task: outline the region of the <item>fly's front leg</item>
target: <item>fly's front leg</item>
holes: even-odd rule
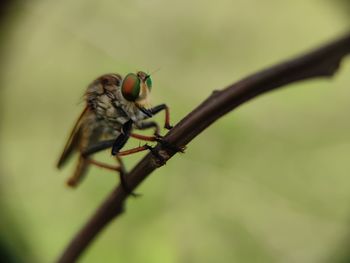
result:
[[[149,108],[149,112],[153,115],[154,115],[163,110],[165,110],[165,119],[164,128],[165,128],[169,130],[173,127],[170,124],[170,114],[169,107],[165,104],[161,104],[159,105],[154,107],[150,109]]]
[[[169,107],[165,104],[161,104],[159,105],[154,107],[150,109],[148,111],[154,115],[163,110],[165,110],[165,121],[164,128],[170,130],[173,126],[170,125],[170,114]],[[164,140],[161,136],[158,136],[157,141],[162,144],[162,146],[171,150],[172,151],[177,152],[181,152],[183,153],[185,149],[185,147],[180,147],[168,142],[169,141]]]

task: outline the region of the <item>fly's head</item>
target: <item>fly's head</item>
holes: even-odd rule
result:
[[[149,103],[149,96],[152,86],[152,81],[150,75],[149,75],[144,72],[140,71],[136,73],[137,74],[131,73],[127,74],[123,80],[121,87],[122,94],[125,99],[130,102],[134,102],[137,105],[143,107],[147,107]]]

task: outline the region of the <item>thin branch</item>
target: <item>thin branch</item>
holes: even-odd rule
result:
[[[286,61],[272,67],[251,75],[234,84],[233,84],[222,90],[213,92],[207,99],[177,124],[164,138],[169,144],[184,147],[193,139],[205,129],[222,116],[245,102],[259,95],[272,90],[297,81],[318,77],[332,77],[338,69],[341,61],[346,55],[350,53],[350,33],[320,48],[305,54],[292,60]],[[90,243],[101,231],[109,223],[123,212],[125,200],[128,196],[119,185],[105,200],[83,228],[75,236],[57,262],[61,263],[74,262],[82,253]],[[164,164],[153,154],[149,153],[138,163],[128,175],[127,183],[132,191],[149,175],[156,169]],[[166,161],[172,157],[176,152],[159,144],[155,148],[156,153]]]

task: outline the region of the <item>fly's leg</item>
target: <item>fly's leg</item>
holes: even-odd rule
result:
[[[103,141],[91,146],[82,153],[82,157],[87,159],[92,164],[108,169],[115,170],[119,172],[121,184],[124,190],[128,193],[134,195],[129,189],[127,185],[125,177],[126,173],[124,166],[120,157],[131,154],[146,150],[150,150],[159,160],[162,163],[164,163],[164,159],[150,146],[146,144],[146,145],[138,147],[123,151],[120,151],[124,146],[129,138],[129,137],[133,137],[141,140],[150,141],[157,141],[161,143],[171,150],[176,151],[182,151],[182,149],[178,147],[172,145],[163,140],[157,133],[159,130],[157,123],[153,122],[144,122],[140,125],[139,129],[145,129],[154,127],[155,131],[155,136],[147,136],[135,134],[131,133],[133,121],[129,119],[123,126],[121,130],[121,134],[114,140],[109,140]],[[119,167],[110,166],[93,160],[88,159],[88,156],[105,149],[109,148],[112,147],[112,155],[116,156],[117,160],[119,163]],[[159,112],[161,110],[165,108],[161,104],[160,106],[153,108],[155,113]],[[169,119],[167,116],[167,120]]]
[[[154,156],[158,159],[160,165],[163,165],[167,162],[166,161],[158,152],[159,151],[154,150],[156,149],[146,144],[145,146],[153,155]]]
[[[144,141],[148,141],[153,142],[158,141],[159,138],[161,138],[161,136],[157,134],[152,136],[148,136],[132,133],[131,132],[130,137],[140,140]]]
[[[137,194],[132,192],[129,188],[126,182],[126,175],[127,173],[123,162],[122,161],[122,160],[117,154],[116,158],[118,162],[119,165],[118,166],[114,166],[100,162],[97,161],[92,159],[88,159],[88,162],[91,164],[95,165],[95,166],[119,172],[120,181],[123,189],[129,194],[136,197],[136,196],[140,196]]]
[[[122,156],[129,155],[134,153],[143,151],[148,150],[156,157],[161,164],[164,164],[165,162],[164,158],[151,146],[147,144],[145,144],[145,145],[134,148],[128,150],[122,151],[117,154],[117,156]]]
[[[119,163],[120,171],[119,173],[120,177],[120,181],[123,188],[127,193],[135,197],[140,196],[140,194],[134,193],[132,192],[127,184],[125,176],[126,174],[126,170],[121,158],[121,156],[125,156],[128,155],[147,150],[149,150],[158,157],[161,162],[164,163],[164,159],[158,154],[155,154],[154,149],[154,148],[146,144],[145,145],[137,147],[123,151],[118,152],[115,156],[116,156],[116,158]]]
[[[157,123],[153,122],[143,122],[139,124],[137,128],[142,130],[143,129],[151,128],[153,127],[155,128],[154,139],[150,137],[146,139],[150,140],[148,141],[156,141],[160,143],[166,148],[172,150],[170,151],[179,152],[184,152],[185,148],[174,145],[168,142],[161,137],[159,133],[159,127]],[[164,127],[169,130],[173,127],[170,124],[170,114],[169,107],[165,104],[161,104],[159,105],[147,110],[150,114],[154,115],[158,113],[163,110],[165,110],[165,122]],[[131,134],[131,137],[137,138],[143,140],[144,140],[144,136],[137,135],[135,134]]]
[[[152,121],[148,121],[146,122],[141,122],[136,124],[139,130],[143,130],[153,128],[154,130],[154,135],[152,136],[147,136],[129,132],[129,136],[140,140],[154,142],[159,142],[163,144],[163,140],[159,133],[160,133],[160,129],[158,124],[156,122]],[[118,153],[119,157],[120,156],[126,155],[145,150],[150,150],[150,151],[160,162],[160,163],[164,164],[164,160],[155,150],[154,152],[154,148],[146,144],[145,145],[128,150],[121,152]],[[176,148],[176,151],[178,151],[178,148]],[[158,111],[156,113],[160,111],[158,109]]]
[[[160,164],[164,164],[165,162],[164,158],[152,147],[146,144],[142,146],[122,151],[117,152],[115,155],[119,165],[118,167],[96,161],[89,158],[89,156],[99,151],[107,149],[111,147],[115,144],[115,140],[108,140],[106,141],[102,141],[91,146],[87,149],[81,154],[81,158],[84,158],[85,161],[96,166],[111,170],[117,171],[119,172],[120,180],[122,186],[126,193],[134,196],[138,196],[138,194],[131,191],[127,184],[126,179],[126,175],[127,173],[124,165],[122,161],[121,156],[125,156],[139,152],[143,151],[148,150],[159,160]],[[155,140],[155,136],[151,136],[151,141]]]
[[[131,135],[132,121],[130,120],[124,124],[122,128],[121,133],[116,139],[103,141],[97,143],[93,145],[88,147],[82,154],[84,157],[91,155],[95,153],[112,147],[112,149],[111,154],[114,156],[118,154],[119,155],[126,155],[144,150],[146,150],[141,147],[138,147],[127,151],[121,152],[120,151],[124,146]]]
[[[126,182],[126,173],[127,175],[126,169],[124,164],[121,159],[117,154],[116,159],[119,164],[120,171],[119,172],[120,182],[123,189],[124,190],[132,195],[135,195],[130,190]]]
[[[109,140],[105,141],[99,142],[94,145],[91,146],[82,153],[82,157],[86,158],[91,155],[95,153],[109,148],[113,146],[115,142],[115,140]],[[146,150],[148,150],[150,146],[146,145],[142,145],[144,146],[141,146],[123,151],[119,151],[114,154],[116,157],[116,155],[120,156],[124,156],[139,152]],[[155,141],[157,137],[153,136],[149,136],[149,138],[151,138],[147,141]],[[144,135],[136,135],[138,136],[142,136]],[[146,137],[147,138],[148,136],[143,136]]]
[[[82,153],[82,157],[86,159],[89,163],[106,169],[117,171],[119,172],[120,179],[121,185],[125,192],[133,196],[138,196],[138,194],[132,192],[127,184],[126,177],[127,172],[120,156],[124,156],[146,150],[150,149],[146,146],[142,146],[123,151],[119,151],[125,144],[129,136],[129,131],[125,133],[125,129],[123,134],[123,132],[118,136],[116,140],[112,140],[102,141],[91,146]],[[102,150],[110,148],[112,146],[112,154],[116,156],[119,166],[117,167],[102,163],[88,158],[91,155]],[[113,148],[117,152],[113,153]]]
[[[82,156],[87,157],[93,154],[101,151],[112,147],[115,141],[115,139],[111,140],[101,141],[95,144],[90,146],[85,150],[82,152]]]
[[[92,159],[88,157],[92,154],[110,147],[113,144],[114,140],[112,141],[104,141],[92,146],[91,146],[80,154],[77,166],[76,167],[74,174],[68,179],[66,184],[71,187],[75,187],[79,182],[85,175],[88,169],[89,164],[94,164],[94,165],[108,169],[116,170],[117,168],[116,167],[112,167],[106,164],[106,165],[102,163],[92,160]]]
[[[163,157],[151,146],[147,144],[145,144],[145,145],[130,149],[123,151],[118,152],[116,156],[121,157],[119,156],[124,156],[139,152],[143,151],[148,150],[156,157],[161,165],[165,164],[165,161]],[[134,138],[139,138],[138,136],[142,136],[143,139],[148,138],[150,139],[145,139],[147,140],[154,141],[158,141],[155,136],[148,136],[138,135]]]
[[[135,124],[137,125],[137,129],[142,130],[150,129],[152,128],[154,129],[154,133],[153,134],[157,136],[159,136],[160,132],[160,130],[159,126],[156,122],[152,121],[145,121]]]
[[[125,192],[133,196],[138,196],[138,194],[132,192],[129,188],[126,181],[126,175],[127,173],[124,164],[119,156],[135,153],[139,151],[145,150],[148,148],[136,149],[136,148],[121,152],[116,155],[116,161],[117,159],[119,165],[118,166],[114,166],[107,164],[88,158],[88,155],[90,155],[98,151],[109,148],[114,145],[114,140],[109,140],[111,141],[103,141],[94,145],[89,148],[82,154],[82,158],[83,158],[90,164],[103,168],[110,170],[116,171],[119,173],[120,181],[121,185]],[[140,148],[142,147],[137,147]]]
[[[115,166],[107,164],[91,159],[87,159],[88,163],[94,165],[98,167],[106,169],[115,171],[120,172],[121,172],[121,167],[119,166]]]
[[[121,159],[117,154],[116,158],[119,164],[118,167],[103,163],[87,158],[91,155],[95,153],[112,147],[112,155],[116,150],[116,153],[124,146],[129,136],[125,135],[125,133],[129,133],[131,129],[132,122],[127,122],[127,124],[123,126],[124,130],[122,128],[122,133],[114,140],[108,140],[99,142],[89,147],[82,153],[82,157],[86,159],[90,163],[100,167],[119,172],[120,180],[121,185],[125,192],[131,195],[136,196],[136,194],[132,193],[127,185],[126,180],[126,169]]]
[[[145,144],[145,145],[134,148],[127,150],[119,152],[116,156],[118,157],[123,156],[129,155],[134,153],[143,151],[148,150],[155,156],[162,165],[165,164],[165,161],[163,157],[151,146],[147,144]]]
[[[143,151],[148,150],[150,146],[149,147],[146,143],[145,145],[130,149],[123,151],[118,152],[116,155],[117,156],[124,156],[132,154]]]
[[[121,134],[116,138],[112,147],[112,152],[111,150],[112,155],[116,155],[120,150],[126,143],[130,136],[130,135],[132,128],[133,121],[131,119],[122,125]]]
[[[124,191],[129,194],[135,197],[137,197],[141,195],[133,192],[131,191],[126,181],[126,174],[127,174],[125,166],[120,156],[118,155],[116,155],[116,159],[119,164],[120,171],[119,172],[120,179],[121,185]]]
[[[86,158],[82,157],[84,156],[79,156],[78,163],[72,176],[68,178],[67,182],[66,180],[66,185],[70,187],[76,187],[81,180],[86,174],[88,169],[89,163]]]
[[[169,130],[173,127],[170,124],[170,114],[169,107],[165,104],[161,104],[159,105],[147,110],[153,115],[154,115],[158,113],[163,110],[165,110],[165,119],[164,128],[165,128]]]
[[[107,164],[94,160],[85,155],[81,154],[79,158],[78,164],[74,173],[67,181],[67,185],[71,187],[75,187],[86,173],[87,169],[90,164],[106,169],[115,171],[120,172],[120,167]]]
[[[179,152],[183,153],[184,152],[184,148],[183,147],[179,147],[170,143],[163,139],[164,138],[158,135],[150,136],[146,136],[138,134],[131,133],[130,136],[131,137],[141,140],[155,142],[153,141],[159,142],[163,146],[175,152]],[[142,147],[144,147],[143,145]],[[148,147],[150,147],[149,145]]]
[[[155,130],[155,132],[153,136],[146,136],[138,134],[132,133],[130,133],[130,137],[132,137],[140,140],[149,141],[156,141],[160,143],[166,148],[170,149],[171,151],[178,152],[184,152],[184,148],[183,147],[179,147],[170,143],[163,139],[164,138],[160,135],[159,134],[159,127],[157,123],[155,122],[142,122],[138,124],[137,128],[141,130],[152,128],[156,129]]]

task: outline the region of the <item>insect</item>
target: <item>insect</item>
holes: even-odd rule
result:
[[[57,164],[57,168],[62,168],[75,151],[79,155],[77,164],[74,173],[67,181],[68,186],[75,187],[87,173],[89,165],[93,165],[115,171],[119,172],[121,183],[126,191],[128,188],[125,182],[125,169],[121,157],[130,154],[153,148],[146,144],[132,149],[121,151],[124,146],[130,137],[145,141],[161,141],[160,128],[156,122],[147,120],[159,112],[165,110],[165,122],[164,126],[167,130],[172,128],[169,122],[169,109],[165,103],[154,107],[150,107],[149,97],[152,87],[152,83],[151,76],[141,71],[135,73],[129,73],[123,78],[118,74],[106,74],[99,77],[88,86],[84,96],[86,104],[84,110],[80,115],[72,130]],[[118,165],[115,166],[97,161],[92,158],[92,154],[108,148],[112,148],[111,152],[116,158]],[[152,136],[147,136],[133,133],[134,129],[144,130],[151,128],[155,130]]]

